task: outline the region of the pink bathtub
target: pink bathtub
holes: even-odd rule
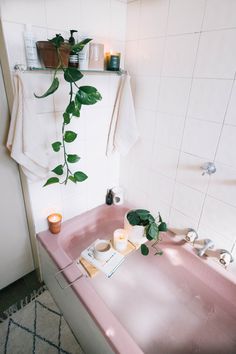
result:
[[[100,273],[93,278],[89,278],[81,266],[78,267],[74,261],[80,256],[81,251],[97,238],[111,239],[114,229],[123,227],[123,217],[128,208],[103,205],[63,223],[61,232],[56,237],[48,231],[42,232],[38,236],[42,270],[45,282],[81,344],[86,354],[103,354],[107,353],[136,354],[140,353],[153,354],[189,354],[193,353],[210,354],[236,354],[236,279],[214,261],[199,258],[191,247],[171,234],[163,234],[163,241],[160,246],[164,252],[163,256],[155,256],[153,249],[147,258],[142,256],[139,251],[134,252],[128,256],[113,276],[109,279]],[[64,269],[67,265],[71,265],[63,272],[65,279],[56,270]],[[67,283],[71,283],[76,280],[71,287],[66,287]]]

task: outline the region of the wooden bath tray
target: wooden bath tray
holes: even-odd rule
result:
[[[80,263],[83,267],[87,273],[91,278],[95,276],[98,272],[100,272],[99,270],[83,258],[82,257],[79,259]],[[137,249],[137,247],[129,241],[128,240],[128,244],[127,249],[123,252],[119,252],[123,255],[126,256],[132,252],[133,251]]]

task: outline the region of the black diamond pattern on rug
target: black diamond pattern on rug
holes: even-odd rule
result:
[[[12,338],[16,336],[21,339],[19,347],[22,346],[20,352],[27,354],[40,354],[44,353],[51,354],[72,354],[61,347],[62,314],[50,308],[39,301],[35,299],[34,304],[34,317],[33,328],[30,326],[26,326],[10,318],[8,322],[8,326],[4,348],[4,354],[12,354],[14,349],[11,348]],[[43,327],[43,318],[44,320],[46,315],[47,321],[47,327]],[[54,329],[52,334],[47,331],[52,325]]]

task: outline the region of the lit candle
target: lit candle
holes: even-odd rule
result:
[[[105,53],[105,57],[106,65],[107,70],[115,71],[119,71],[120,69],[120,53],[118,52],[114,52],[113,51]]]
[[[49,226],[49,229],[51,233],[56,234],[60,232],[61,226],[62,215],[57,213],[56,213],[49,215],[47,218]]]
[[[113,243],[114,247],[118,252],[122,252],[126,250],[128,242],[128,238],[127,231],[123,229],[118,229],[114,231],[113,238]]]

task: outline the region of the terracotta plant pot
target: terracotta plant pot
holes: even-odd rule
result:
[[[55,68],[57,67],[59,63],[58,61],[56,49],[53,45],[53,44],[48,41],[39,41],[36,43],[40,59],[42,60],[43,65],[47,68]],[[61,46],[60,50],[62,62],[64,67],[68,67],[68,63],[70,51],[70,45],[66,43],[65,43]]]

